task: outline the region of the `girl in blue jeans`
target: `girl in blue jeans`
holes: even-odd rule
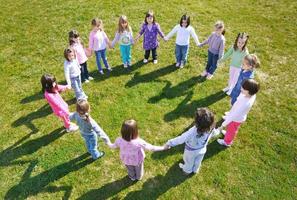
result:
[[[77,124],[79,127],[81,134],[85,141],[88,152],[89,152],[94,160],[104,156],[105,153],[102,151],[98,151],[97,146],[98,146],[97,139],[97,135],[101,138],[103,139],[106,144],[110,144],[111,143],[109,138],[100,126],[96,123],[94,119],[90,117],[89,113],[90,111],[90,107],[89,103],[85,100],[79,100],[76,105],[76,111],[75,113],[71,113],[69,117],[71,121],[72,120],[75,120]]]

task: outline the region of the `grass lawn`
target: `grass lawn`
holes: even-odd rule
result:
[[[0,47],[0,73],[1,109],[0,122],[1,126],[0,143],[0,199],[178,199],[297,199],[297,110],[296,63],[297,1],[238,1],[234,0],[218,1],[137,1],[26,1],[22,0],[12,1],[1,0],[0,22],[1,38]],[[59,82],[64,82],[63,65],[63,50],[67,45],[67,32],[74,27],[80,32],[82,40],[87,45],[91,18],[98,16],[103,20],[108,36],[113,39],[117,26],[118,17],[122,14],[126,14],[136,36],[146,12],[150,8],[155,11],[156,18],[166,35],[179,21],[182,14],[186,13],[191,16],[191,24],[196,30],[201,42],[212,32],[214,21],[221,19],[226,23],[226,48],[231,46],[238,32],[247,32],[251,35],[248,46],[250,53],[256,53],[261,61],[261,68],[256,71],[256,78],[261,84],[261,90],[249,115],[247,122],[243,124],[232,148],[224,149],[215,140],[211,140],[199,174],[186,178],[177,166],[182,159],[183,145],[164,152],[148,153],[145,162],[145,175],[143,180],[133,184],[127,179],[124,166],[120,162],[118,150],[111,150],[100,140],[100,148],[106,152],[105,157],[93,162],[87,152],[79,132],[66,134],[61,123],[53,114],[40,92],[41,88],[39,81],[42,74],[48,72],[54,74]],[[223,113],[229,109],[229,98],[220,91],[227,85],[229,62],[224,63],[211,81],[203,81],[198,76],[204,68],[207,57],[207,47],[197,48],[191,38],[189,62],[183,70],[177,70],[174,65],[175,59],[174,55],[175,37],[168,42],[161,41],[158,51],[159,61],[157,65],[150,63],[143,65],[142,39],[132,48],[133,66],[129,72],[122,67],[118,46],[108,52],[108,59],[113,68],[111,74],[100,75],[96,68],[94,56],[89,59],[89,69],[95,80],[83,86],[91,104],[91,114],[113,141],[118,136],[123,119],[133,118],[138,121],[141,137],[152,144],[163,145],[167,140],[180,134],[191,126],[194,111],[198,107],[207,106],[215,112],[219,122]],[[69,103],[71,111],[75,110],[74,91],[69,91],[62,96]]]

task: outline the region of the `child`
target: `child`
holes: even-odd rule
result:
[[[216,141],[220,144],[228,147],[232,145],[233,141],[237,134],[239,128],[242,123],[246,120],[247,116],[247,115],[255,101],[256,97],[256,93],[257,93],[259,89],[259,85],[255,80],[251,79],[247,79],[242,83],[241,92],[241,93],[237,99],[237,100],[228,113],[224,117],[224,121],[221,126],[217,129],[220,131],[225,135],[223,139],[219,139]],[[227,126],[227,131],[223,131],[222,129]]]
[[[126,68],[129,66],[131,66],[131,46],[133,43],[133,35],[131,27],[130,27],[126,16],[122,15],[119,19],[118,26],[118,31],[117,31],[114,39],[112,42],[112,48],[115,46],[116,42],[120,41],[120,50],[124,68]]]
[[[200,75],[204,77],[207,76],[207,79],[211,79],[217,67],[217,61],[222,57],[224,53],[225,40],[224,33],[225,35],[224,23],[221,21],[217,21],[215,24],[215,31],[210,35],[208,39],[203,42],[199,45],[201,47],[205,45],[205,44],[209,44],[208,53],[208,59],[205,71]]]
[[[102,20],[98,19],[99,18],[94,18],[91,23],[93,28],[89,36],[89,49],[90,49],[95,52],[97,66],[100,74],[104,74],[104,73],[101,66],[101,57],[102,59],[104,64],[108,71],[112,71],[112,70],[107,61],[106,52],[106,48],[110,43],[109,39],[103,29],[103,24]]]
[[[133,181],[136,180],[141,180],[143,176],[144,172],[144,162],[145,154],[144,150],[157,151],[161,151],[166,149],[164,145],[163,147],[160,146],[154,146],[148,143],[139,137],[138,133],[138,129],[136,121],[132,119],[123,122],[121,129],[121,136],[116,139],[114,144],[108,145],[112,148],[120,148],[120,157],[123,163],[127,169],[129,178]]]
[[[209,109],[205,108],[198,108],[195,114],[195,125],[187,131],[181,135],[173,139],[171,139],[166,143],[169,147],[173,147],[180,144],[185,143],[185,148],[183,157],[184,161],[184,164],[180,163],[179,166],[186,174],[194,173],[198,173],[204,156],[207,150],[207,144],[210,139],[214,134],[212,131],[215,125],[214,120],[214,115]]]
[[[143,62],[146,63],[148,62],[149,54],[150,56],[150,51],[152,51],[153,63],[156,64],[157,64],[157,49],[158,45],[157,34],[159,34],[164,40],[164,35],[162,31],[161,30],[160,26],[156,21],[153,11],[148,11],[145,17],[144,23],[143,23],[140,31],[138,35],[135,39],[135,42],[139,39],[142,34],[144,34],[143,47],[145,49],[145,53]]]
[[[231,62],[229,72],[229,77],[228,86],[222,90],[229,95],[230,95],[238,79],[238,77],[240,73],[241,68],[244,57],[248,54],[248,50],[246,46],[248,41],[249,37],[246,33],[239,33],[236,39],[234,44],[224,55],[218,62],[218,63],[222,63],[223,62],[230,57],[231,57]]]
[[[64,70],[65,78],[67,82],[69,88],[73,88],[75,92],[76,99],[78,100],[82,99],[86,99],[88,98],[84,92],[82,88],[80,74],[81,74],[80,67],[81,67],[77,61],[74,50],[70,47],[64,50],[64,56],[66,60],[64,62]]]
[[[190,35],[192,36],[196,44],[196,45],[200,45],[198,37],[195,32],[194,28],[190,25],[190,17],[186,15],[183,15],[180,20],[180,24],[176,25],[171,31],[165,38],[166,41],[176,33],[176,45],[175,49],[176,63],[176,67],[178,67],[183,68],[187,60],[188,53],[190,40]]]
[[[80,129],[81,134],[85,141],[88,152],[89,152],[94,160],[104,156],[105,153],[102,151],[98,151],[97,148],[97,135],[104,140],[106,144],[110,143],[110,139],[102,129],[94,120],[89,114],[90,112],[90,107],[89,103],[85,100],[79,100],[76,105],[76,111],[75,113],[71,113],[70,118],[71,120],[75,120],[77,123]]]
[[[60,92],[62,92],[68,89],[71,89],[67,86],[59,85],[56,82],[56,78],[50,74],[46,74],[41,77],[42,90],[44,94],[45,99],[47,100],[55,115],[59,117],[64,123],[64,128],[65,126],[67,132],[72,132],[77,130],[79,128],[76,125],[71,123],[69,117],[69,111],[67,103],[64,101],[60,94]]]
[[[259,67],[260,66],[260,62],[256,55],[252,54],[251,54],[244,57],[242,68],[240,72],[239,76],[235,85],[230,95],[231,97],[231,105],[233,105],[236,101],[236,100],[240,93],[241,89],[241,85],[242,83],[245,79],[254,78],[254,69]]]
[[[88,59],[85,51],[80,39],[78,31],[74,30],[71,30],[69,33],[69,40],[70,46],[74,49],[77,60],[81,67],[81,81],[84,82],[88,83],[90,80],[94,80],[93,79],[89,74],[87,67],[87,61]]]

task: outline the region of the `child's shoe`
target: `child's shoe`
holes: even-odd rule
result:
[[[110,72],[113,70],[111,69],[113,68],[109,67],[106,69]]]
[[[103,75],[104,74],[103,70],[100,70],[99,73]]]
[[[224,113],[225,116],[229,114],[231,112],[228,111]]]
[[[230,145],[232,144],[226,144],[224,140],[225,139],[218,139],[217,142],[221,145],[228,147],[232,146]]]
[[[94,158],[93,156],[94,161],[95,160],[100,158],[104,156],[105,154],[105,152],[103,151],[99,151],[99,152],[98,156]]]
[[[85,83],[89,83],[90,82],[87,78],[84,82]]]
[[[215,137],[219,135],[220,134],[220,130],[218,129],[213,129],[213,137]]]
[[[90,81],[95,79],[94,78],[90,76],[89,76],[88,80]]]
[[[184,166],[184,164],[180,163],[179,163],[179,166],[182,170]]]
[[[229,87],[227,87],[221,90],[226,93],[227,92],[229,91]]]
[[[149,60],[145,59],[144,58],[143,63],[148,63],[148,61]]]
[[[207,76],[208,73],[205,71],[204,70],[201,74],[202,78],[203,77]]]
[[[180,68],[183,68],[184,66],[184,62],[182,61],[180,65]]]
[[[208,74],[206,78],[209,80],[213,78],[213,75],[212,74]]]
[[[127,63],[123,64],[124,68],[127,68],[129,66],[126,64]]]
[[[229,90],[229,91],[225,93],[229,96],[230,96],[232,91],[233,90]]]
[[[68,132],[74,132],[78,130],[80,128],[75,124],[71,123],[69,127],[69,128],[66,129],[66,132],[70,133]]]
[[[226,130],[221,130],[221,132],[224,136],[226,134]]]
[[[176,62],[176,67],[179,67],[180,65],[180,63],[178,62]]]
[[[158,62],[158,60],[153,60],[153,64],[157,64]]]

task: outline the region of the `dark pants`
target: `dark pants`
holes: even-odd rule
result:
[[[218,54],[214,54],[209,51],[208,52],[208,61],[206,67],[206,69],[205,69],[207,73],[212,75],[212,73],[213,75],[217,67],[218,56],[219,56]]]
[[[150,55],[150,51],[152,51],[152,54],[153,60],[157,60],[157,50],[156,52],[157,48],[153,48],[155,49],[145,50],[145,53],[144,58],[147,59],[148,59]]]
[[[87,62],[80,64],[81,68],[81,81],[83,82],[89,78],[89,73],[87,67]]]

